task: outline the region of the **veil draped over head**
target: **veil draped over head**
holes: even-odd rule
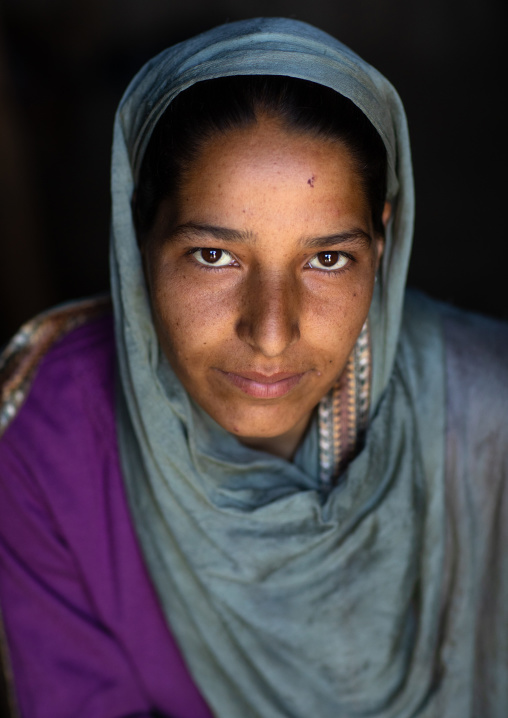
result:
[[[415,301],[403,312],[405,282],[412,238],[413,190],[409,142],[403,106],[391,83],[349,49],[325,33],[297,20],[256,19],[226,24],[166,50],[143,67],[125,92],[115,122],[112,176],[113,209],[111,259],[116,338],[119,358],[118,427],[121,458],[131,510],[144,555],[168,622],[196,682],[214,713],[222,718],[253,716],[284,718],[375,716],[379,718],[437,715],[426,711],[435,687],[443,554],[444,396],[443,346],[439,327]],[[191,402],[158,347],[131,212],[131,200],[142,158],[154,126],[176,95],[198,81],[233,75],[286,75],[325,85],[350,99],[364,112],[382,137],[388,153],[388,198],[394,206],[386,237],[386,246],[369,317],[372,352],[372,382],[370,420],[363,449],[349,465],[337,487],[325,492],[318,484],[313,466],[293,463],[246,448]]]

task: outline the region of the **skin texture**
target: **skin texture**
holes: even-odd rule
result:
[[[304,433],[314,408],[342,374],[370,307],[375,277],[383,247],[383,238],[374,235],[370,209],[347,150],[340,143],[284,129],[276,118],[260,117],[256,125],[211,138],[184,176],[178,196],[162,201],[143,252],[154,320],[161,346],[188,394],[222,426],[246,444],[291,459]],[[383,220],[387,222],[390,207],[386,205]]]

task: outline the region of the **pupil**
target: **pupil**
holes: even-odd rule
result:
[[[320,263],[324,266],[328,267],[334,265],[338,260],[338,252],[333,251],[331,252],[322,252],[318,255]]]
[[[202,249],[202,256],[205,261],[209,263],[215,263],[220,259],[222,254],[222,250],[218,249]]]

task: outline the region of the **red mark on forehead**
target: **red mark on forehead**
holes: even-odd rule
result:
[[[307,180],[307,184],[311,187],[312,187],[313,189],[315,180],[315,176],[314,174]]]

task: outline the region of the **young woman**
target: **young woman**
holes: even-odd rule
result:
[[[261,18],[222,26],[163,52],[140,70],[121,102],[115,125],[112,176],[113,215],[111,253],[113,322],[106,302],[91,301],[63,307],[35,320],[16,336],[4,357],[1,458],[1,595],[14,695],[23,716],[87,716],[255,717],[502,718],[508,708],[508,578],[506,553],[507,402],[507,327],[404,292],[412,236],[413,194],[409,143],[402,104],[389,82],[337,40],[299,21]]]

